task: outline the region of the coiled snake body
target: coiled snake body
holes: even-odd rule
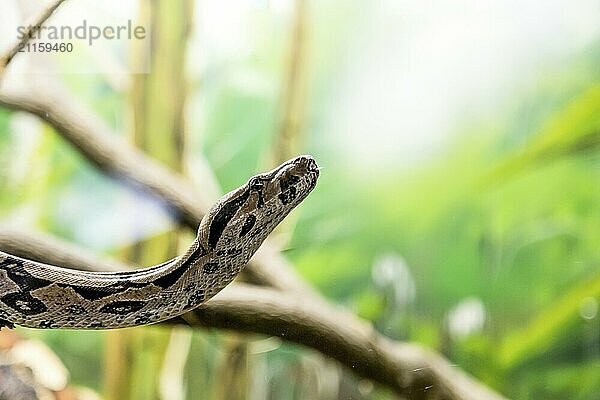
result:
[[[0,252],[0,326],[12,327],[16,324],[36,328],[106,329],[128,327],[159,322],[190,310],[212,297],[235,278],[271,231],[283,220],[285,216],[305,198],[315,186],[319,173],[316,162],[309,156],[300,156],[284,163],[272,171],[252,177],[246,184],[222,197],[201,220],[196,239],[184,254],[162,264],[143,269],[116,273],[79,271],[40,263]]]

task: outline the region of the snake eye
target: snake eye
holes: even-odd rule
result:
[[[250,180],[249,185],[250,190],[259,191],[261,191],[264,187],[264,183],[259,179],[255,177]]]

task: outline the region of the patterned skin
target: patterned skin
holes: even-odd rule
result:
[[[319,173],[316,162],[309,156],[299,156],[284,163],[272,171],[254,176],[246,184],[222,197],[202,220],[195,240],[184,254],[162,264],[143,269],[117,273],[85,272],[39,263],[0,252],[0,326],[12,327],[16,325],[38,328],[111,329],[155,323],[181,314],[196,307],[216,294],[234,279],[269,234],[315,187]]]

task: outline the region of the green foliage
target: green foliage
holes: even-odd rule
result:
[[[582,399],[592,398],[600,389],[592,371],[599,357],[597,314],[586,320],[581,315],[582,304],[587,301],[597,305],[600,298],[598,279],[600,228],[600,193],[598,159],[600,139],[600,91],[594,80],[579,78],[576,90],[562,88],[531,121],[507,122],[482,135],[487,123],[467,129],[464,137],[437,159],[415,171],[389,173],[376,180],[362,178],[359,171],[325,171],[339,178],[322,185],[311,200],[320,211],[310,211],[296,233],[294,243],[304,251],[289,252],[301,272],[330,297],[353,304],[360,315],[373,321],[377,327],[388,335],[417,341],[447,353],[462,367],[513,398],[570,398],[574,392]],[[416,284],[416,300],[410,307],[396,308],[380,289],[375,289],[371,281],[373,262],[379,255],[391,251],[405,257]],[[447,314],[461,299],[474,295],[484,303],[486,322],[483,329],[464,338],[448,336]],[[528,126],[527,140],[506,147],[506,138],[516,132],[524,132],[522,126]],[[537,104],[550,88],[543,87],[543,91],[528,99]]]
[[[456,135],[439,154],[409,169],[391,168],[377,174],[340,161],[338,144],[325,134],[323,120],[331,110],[330,97],[342,64],[344,36],[349,34],[348,21],[360,21],[360,11],[342,17],[332,10],[314,33],[313,87],[306,147],[325,167],[317,189],[295,213],[299,217],[286,253],[301,274],[331,300],[347,305],[389,337],[417,342],[446,354],[453,362],[513,399],[595,399],[600,390],[599,314],[591,312],[600,299],[600,87],[597,74],[597,48],[592,48],[559,73],[540,72],[540,79],[494,116],[458,125]],[[203,153],[225,191],[239,185],[251,172],[264,168],[277,124],[281,50],[261,47],[262,51],[236,60],[237,64],[226,68],[210,65],[194,101],[203,103],[205,117],[191,134],[193,155]],[[0,214],[9,217],[30,208],[34,225],[78,242],[77,227],[90,222],[86,215],[111,209],[118,200],[116,185],[97,172],[45,126],[27,153],[18,153],[25,171],[14,173],[16,136],[10,129],[14,114],[0,109]],[[275,398],[304,398],[306,351],[285,343],[249,356],[248,363],[264,369],[254,383]],[[101,335],[93,333],[21,331],[48,342],[68,366],[75,382],[101,389]],[[215,398],[221,378],[215,366],[223,364],[223,335],[195,334],[186,371],[188,398]],[[123,126],[125,97],[96,77],[70,77],[68,84],[114,126]],[[469,333],[456,333],[449,327],[453,313],[466,298],[477,298],[484,306],[484,320]],[[385,400],[392,395],[344,376],[344,388],[357,397]],[[405,262],[390,267],[393,278],[386,281],[376,269],[380,257],[391,253]],[[586,318],[581,305],[592,305]],[[273,33],[261,25],[261,34]],[[273,42],[283,45],[281,34]],[[289,391],[290,381],[299,382]]]

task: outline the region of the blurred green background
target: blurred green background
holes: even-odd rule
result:
[[[388,337],[427,345],[505,396],[516,399],[600,399],[600,121],[600,5],[590,1],[513,2],[438,2],[265,0],[261,1],[181,1],[160,11],[165,26],[157,29],[150,75],[117,75],[111,69],[92,73],[65,73],[72,61],[53,54],[55,72],[43,78],[61,81],[115,130],[198,182],[204,188],[197,166],[210,166],[223,192],[235,188],[256,172],[270,168],[280,159],[300,153],[312,153],[324,169],[317,189],[276,234],[296,269],[327,298],[356,312]],[[358,378],[314,352],[268,338],[152,327],[129,330],[125,338],[96,332],[18,330],[24,335],[44,339],[65,363],[74,383],[90,387],[110,398],[115,390],[129,390],[129,398],[210,399],[389,399],[393,394]],[[95,251],[127,258],[128,249],[179,230],[159,206],[99,173],[48,127],[29,116],[0,109],[0,216],[4,224],[46,231]],[[154,148],[139,138],[175,134],[184,137],[183,158],[163,143]],[[133,49],[105,48],[93,52],[128,66]],[[86,6],[109,19],[115,2],[104,0]],[[120,362],[129,366],[125,382],[115,383],[110,370]],[[150,5],[142,2],[126,11],[134,19],[143,18]],[[163,383],[174,364],[182,367],[170,386]],[[159,251],[138,262],[146,265],[166,259]],[[119,342],[128,349],[110,355]],[[80,64],[94,63],[81,54]]]

